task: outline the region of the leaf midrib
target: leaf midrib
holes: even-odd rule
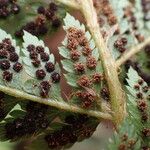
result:
[[[53,99],[47,98],[49,99],[40,98],[40,97],[29,94],[17,89],[13,89],[9,87],[7,87],[0,85],[0,91],[1,91],[11,96],[13,96],[17,98],[20,98],[20,102],[22,100],[29,100],[43,104],[51,106],[59,109],[68,111],[76,113],[86,114],[90,116],[97,117],[95,118],[102,119],[102,118],[105,119],[112,120],[112,115],[110,113],[106,113],[92,110],[86,110],[72,104],[65,103],[63,99],[59,99],[59,102],[57,99]]]

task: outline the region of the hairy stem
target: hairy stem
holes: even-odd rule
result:
[[[20,98],[20,100],[29,100],[40,103],[54,107],[59,109],[68,111],[76,113],[86,114],[90,116],[97,117],[95,118],[102,119],[102,118],[105,119],[112,120],[112,118],[111,114],[102,112],[100,112],[92,110],[86,111],[86,110],[79,107],[78,106],[69,104],[65,102],[64,101],[63,99],[55,100],[55,101],[51,99],[45,99],[32,95],[26,93],[20,90],[18,90],[4,86],[0,85],[0,91],[1,91],[9,95],[13,96],[17,98]]]
[[[142,49],[143,51],[143,49],[146,45],[150,43],[150,37],[148,38],[143,42],[139,44],[138,45],[133,47],[127,51],[125,52],[124,53],[121,57],[122,58],[119,58],[116,62],[116,67],[118,68],[123,64],[129,59],[137,53],[141,51]]]
[[[96,11],[93,5],[93,1],[91,0],[78,0],[77,5],[78,5],[78,9],[80,9],[86,19],[87,25],[95,41],[96,45],[99,49],[100,56],[102,61],[105,74],[109,89],[110,93],[111,103],[112,111],[114,112],[113,116],[113,120],[117,127],[124,119],[126,113],[125,102],[125,95],[118,78],[117,70],[115,61],[112,57],[111,54],[107,48],[107,47],[103,38],[100,31],[99,24],[98,24]],[[69,0],[56,0],[62,3],[67,5],[68,7],[72,6],[70,5],[71,1]]]
[[[117,126],[122,122],[125,116],[126,109],[125,108],[125,95],[123,90],[122,89],[120,82],[118,78],[117,67],[116,69],[115,61],[112,57],[110,52],[107,47],[103,38],[101,34],[100,29],[98,22],[96,11],[93,5],[93,1],[91,0],[82,0],[80,1],[81,9],[82,13],[83,13],[87,23],[87,25],[95,41],[97,47],[98,47],[100,55],[102,61],[105,74],[110,93],[111,104],[112,110],[114,113],[114,122],[116,125]]]

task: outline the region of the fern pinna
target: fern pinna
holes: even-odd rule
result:
[[[127,149],[134,149],[141,150],[141,149],[145,150],[149,149],[150,145],[150,116],[149,106],[150,107],[149,97],[150,92],[149,88],[147,84],[138,74],[133,68],[130,68],[128,72],[128,76],[127,81],[128,82],[127,89],[129,93],[128,94],[128,99],[127,103],[128,115],[125,120],[121,126],[119,130],[119,134],[115,134],[114,136],[114,140],[110,139],[111,143],[109,146],[109,149],[120,149],[118,150]],[[129,127],[130,125],[130,129]]]

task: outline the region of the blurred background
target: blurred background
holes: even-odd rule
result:
[[[106,122],[102,122],[97,128],[96,132],[94,133],[92,137],[88,139],[83,141],[84,142],[77,143],[71,148],[68,150],[104,150],[107,144],[108,140],[112,135],[112,125],[110,123]],[[26,146],[20,145],[16,148],[16,144],[11,144],[8,142],[0,142],[0,150],[26,150],[25,147]]]

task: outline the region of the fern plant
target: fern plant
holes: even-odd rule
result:
[[[52,1],[48,4],[46,1],[0,0],[0,122],[0,141],[17,142],[27,141],[26,150],[55,149],[67,149],[73,146],[76,142],[80,142],[92,136],[99,124],[104,120],[108,120],[112,122],[114,126],[114,136],[109,141],[104,149],[117,150],[150,150],[150,101],[149,78],[150,30],[150,20],[149,16],[150,10],[150,2],[145,0],[137,0],[133,1],[127,0],[119,1],[99,0],[60,0]],[[55,56],[41,38],[58,31],[58,29],[63,23],[63,29],[66,33],[64,39],[60,44],[58,48],[61,61],[55,59]],[[74,18],[71,14],[72,9],[79,11],[84,17],[86,23],[83,23]],[[65,94],[61,84],[64,78],[71,91]],[[141,50],[145,50],[137,55],[134,55]]]

